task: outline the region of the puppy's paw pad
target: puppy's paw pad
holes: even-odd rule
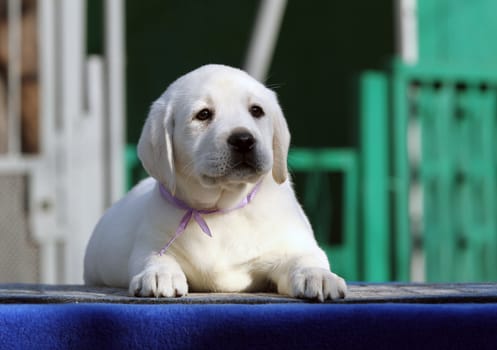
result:
[[[144,297],[180,297],[186,295],[188,292],[188,287],[186,278],[183,272],[179,271],[172,271],[166,268],[148,268],[132,278],[129,289],[129,294],[133,296]]]
[[[326,269],[318,268],[304,268],[296,271],[291,275],[292,292],[292,296],[300,298],[311,299],[316,299],[322,302],[327,299],[335,299],[344,298],[347,290],[347,287],[344,279]]]

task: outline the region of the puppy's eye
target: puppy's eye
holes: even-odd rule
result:
[[[259,118],[265,115],[264,111],[260,106],[256,105],[252,105],[249,109],[250,114],[255,118]]]
[[[204,121],[212,119],[213,115],[213,111],[212,111],[209,109],[205,108],[201,110],[196,114],[195,119],[202,121]]]

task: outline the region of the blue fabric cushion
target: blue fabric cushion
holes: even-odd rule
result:
[[[497,304],[387,304],[261,304],[257,305],[211,304],[188,305],[184,304],[150,305],[110,304],[12,304],[0,305],[0,349],[241,349],[352,349],[357,348],[380,349],[497,349]]]

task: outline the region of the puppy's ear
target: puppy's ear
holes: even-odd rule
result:
[[[173,143],[173,134],[174,124],[172,116],[172,108],[166,96],[163,96],[153,104],[141,134],[138,146],[138,155],[144,168],[149,175],[153,177],[168,188],[174,194],[176,184],[175,179],[174,154]]]
[[[275,116],[273,120],[273,162],[272,175],[274,180],[279,184],[285,182],[288,176],[287,161],[288,153],[290,142],[290,135],[286,120],[278,103],[276,103]]]

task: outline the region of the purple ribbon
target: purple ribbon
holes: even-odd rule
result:
[[[206,222],[201,214],[206,215],[217,213],[227,213],[244,207],[252,201],[261,185],[262,181],[259,181],[244,199],[235,207],[228,209],[213,209],[197,210],[187,205],[187,204],[170,193],[166,187],[159,183],[159,190],[162,197],[170,203],[180,209],[186,210],[185,214],[182,218],[174,235],[159,252],[159,255],[163,255],[165,252],[171,245],[186,229],[192,217],[197,223],[204,233],[211,237],[213,236]]]

